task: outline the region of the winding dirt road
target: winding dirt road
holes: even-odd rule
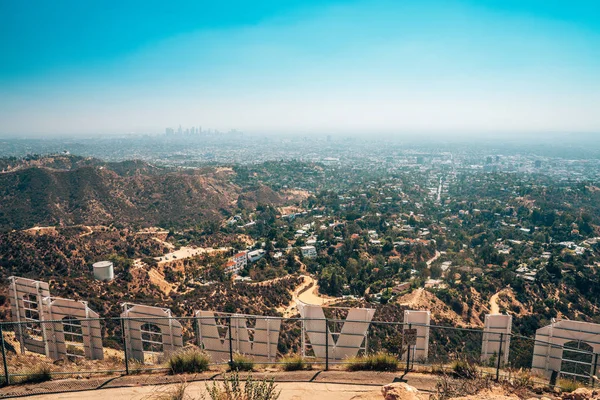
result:
[[[325,296],[319,294],[317,281],[312,277],[307,275],[302,275],[304,280],[302,284],[297,287],[292,294],[292,300],[287,307],[282,308],[278,311],[282,312],[284,317],[289,317],[297,313],[297,305],[300,303],[312,305],[325,305],[339,300],[340,298]]]

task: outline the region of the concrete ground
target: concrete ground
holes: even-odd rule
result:
[[[362,395],[370,394],[382,396],[380,388],[369,385],[338,384],[332,383],[283,382],[276,385],[281,392],[280,400],[318,399],[323,400],[349,400]],[[77,400],[81,399],[100,400],[117,399],[136,400],[159,399],[175,390],[177,385],[172,385],[132,387],[97,390],[82,392],[33,396],[28,398],[43,400]],[[202,399],[201,394],[206,394],[206,382],[194,382],[188,384],[185,393],[193,399]]]
[[[86,381],[76,380],[54,381],[36,385],[27,385],[31,391],[23,391],[24,387],[12,386],[13,395],[27,395],[31,399],[47,400],[70,399],[82,399],[105,400],[122,399],[143,400],[160,399],[173,390],[182,382],[187,382],[186,393],[193,399],[200,399],[205,390],[207,383],[212,386],[211,380],[222,380],[220,373],[202,373],[204,374],[171,376],[143,375],[118,377],[96,386],[95,382],[87,382],[91,387],[82,384]],[[381,398],[381,386],[403,378],[401,373],[329,371],[300,371],[296,372],[271,372],[253,373],[254,380],[274,379],[281,393],[280,400],[307,399],[331,400]],[[431,391],[435,389],[437,378],[431,375],[415,373],[410,373],[402,379],[420,390]],[[68,393],[44,394],[42,393],[60,390],[68,391],[69,389],[74,390]],[[245,379],[245,375],[240,373],[240,380]]]

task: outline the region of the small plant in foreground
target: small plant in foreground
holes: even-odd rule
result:
[[[144,371],[145,364],[142,362],[134,359],[130,359],[129,362],[129,374],[132,375],[138,375],[143,373]]]
[[[39,364],[33,368],[30,372],[25,375],[16,379],[17,383],[40,383],[48,381],[52,379],[50,366],[46,364]]]
[[[508,382],[513,388],[517,390],[531,388],[534,383],[533,377],[530,371],[522,369],[516,370],[509,370]]]
[[[287,371],[293,371],[308,370],[312,369],[312,365],[305,360],[301,355],[296,354],[283,357],[281,361],[282,362],[281,366],[282,370]]]
[[[569,393],[574,391],[579,388],[583,387],[583,385],[579,382],[575,380],[567,379],[559,379],[557,386],[564,392],[568,392]]]
[[[232,362],[230,366],[230,371],[252,371],[254,367],[254,362],[251,358],[247,356],[242,354],[238,353],[234,354]]]
[[[168,360],[168,364],[171,374],[192,373],[198,373],[206,371],[209,369],[210,359],[208,355],[194,348],[193,349],[189,349],[172,354]]]
[[[277,391],[277,387],[273,380],[269,380],[255,381],[250,374],[242,384],[237,373],[229,375],[225,375],[223,382],[213,382],[213,385],[205,384],[210,400],[277,400],[281,392]]]
[[[399,362],[398,358],[391,354],[383,353],[377,353],[369,355],[351,358],[347,360],[346,369],[348,371],[396,371],[398,368]]]
[[[433,364],[431,367],[431,374],[438,375],[445,374],[445,370],[443,365],[441,364]]]
[[[463,396],[471,396],[479,394],[482,391],[491,389],[493,385],[491,377],[487,376],[484,377],[480,376],[473,379],[457,379],[445,373],[439,376],[436,388],[436,393],[431,396],[431,400],[445,400]]]
[[[169,386],[165,388],[159,388],[150,395],[144,398],[144,400],[192,400],[192,398],[185,393],[187,388],[189,384],[185,381],[180,383],[173,387]]]
[[[473,379],[478,378],[480,374],[477,366],[464,359],[459,359],[452,362],[451,368],[455,376],[459,378],[469,379]]]

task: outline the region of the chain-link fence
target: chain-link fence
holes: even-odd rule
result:
[[[479,371],[500,378],[509,375],[512,369],[531,369],[536,339],[516,335],[451,326],[398,322],[372,321],[368,319],[352,319],[345,309],[325,309],[324,318],[283,318],[207,312],[199,312],[193,317],[181,318],[146,316],[141,312],[122,318],[68,318],[41,321],[30,318],[24,321],[0,323],[1,349],[0,381],[4,385],[0,397],[9,397],[22,392],[6,389],[30,384],[29,394],[55,391],[92,389],[105,386],[114,377],[147,374],[164,377],[170,373],[169,358],[187,349],[196,348],[208,354],[213,369],[232,367],[239,355],[246,355],[257,365],[281,365],[292,355],[300,356],[318,369],[342,369],[357,362],[356,358],[381,353],[389,354],[398,362],[397,369],[402,372],[422,369],[430,371],[453,371],[462,363],[477,366]],[[594,384],[593,376],[598,372],[598,357],[589,346],[568,344],[563,347],[562,367],[557,376]]]

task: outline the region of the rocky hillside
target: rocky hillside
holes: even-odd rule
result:
[[[118,163],[104,163],[98,160],[67,156],[59,156],[32,160],[2,160],[3,171],[0,175],[0,230],[23,229],[38,225],[108,225],[112,224],[126,226],[191,226],[208,221],[214,221],[226,216],[237,207],[253,207],[258,203],[283,204],[283,197],[269,188],[262,186],[243,187],[233,183],[233,172],[229,170],[206,169],[178,170],[157,168],[141,161],[129,161]]]

